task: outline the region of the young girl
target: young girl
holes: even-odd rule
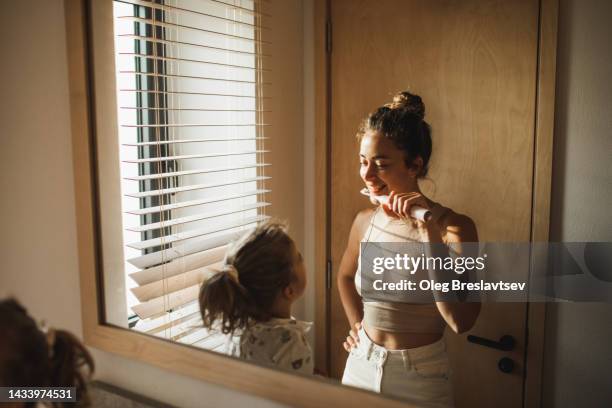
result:
[[[94,369],[94,363],[90,354],[74,335],[64,330],[46,329],[40,329],[24,308],[14,299],[0,300],[0,371],[0,387],[76,387],[77,406],[89,406],[86,381]],[[75,403],[56,403],[51,406],[64,407]],[[25,407],[35,406],[35,403],[23,403]]]
[[[291,317],[291,306],[303,294],[306,284],[306,275],[302,257],[286,230],[286,226],[278,222],[270,221],[260,225],[237,241],[227,252],[224,269],[203,283],[198,297],[204,326],[209,329],[218,330],[225,334],[236,335],[239,339],[239,346],[227,349],[228,354],[247,360],[291,371],[312,374],[313,370],[312,352],[304,334],[310,329],[311,323],[298,321]]]

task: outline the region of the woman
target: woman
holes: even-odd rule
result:
[[[416,304],[392,302],[362,302],[360,291],[360,276],[359,259],[361,242],[408,242],[443,243],[454,247],[466,242],[478,241],[476,227],[471,219],[442,206],[423,195],[419,188],[418,179],[426,176],[432,150],[431,127],[424,121],[425,107],[420,97],[405,91],[395,96],[392,103],[380,107],[365,120],[357,136],[360,142],[360,175],[371,196],[389,196],[387,204],[361,211],[354,220],[346,249],[339,268],[338,285],[341,299],[352,330],[344,345],[349,354],[342,383],[408,399],[416,403],[420,402],[442,406],[453,406],[453,397],[449,366],[442,332],[447,325],[456,333],[465,332],[473,326],[480,311],[480,303],[447,302],[434,293],[430,304]],[[410,217],[410,208],[415,205],[430,210],[432,215],[426,223]]]

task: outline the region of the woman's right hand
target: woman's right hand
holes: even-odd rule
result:
[[[352,348],[354,348],[358,346],[359,340],[358,331],[359,331],[361,327],[361,323],[360,322],[356,322],[353,329],[350,330],[345,342],[343,344],[344,347],[347,352],[350,352]]]

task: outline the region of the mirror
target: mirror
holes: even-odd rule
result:
[[[414,402],[444,406],[522,404],[524,348],[498,339],[501,332],[515,339],[525,338],[526,303],[466,303],[454,309],[433,302],[384,302],[363,304],[355,279],[361,243],[423,241],[438,238],[446,242],[499,241],[525,242],[530,240],[539,2],[532,0],[509,4],[483,0],[467,1],[449,8],[444,3],[330,1],[331,39],[329,85],[331,91],[327,180],[315,180],[315,130],[313,95],[323,89],[311,75],[316,58],[324,58],[324,47],[313,39],[313,3],[266,1],[227,2],[175,0],[162,3],[114,1],[106,16],[109,30],[93,27],[94,59],[106,65],[97,67],[94,91],[98,104],[97,161],[106,323],[304,375],[318,375],[334,381]],[[420,191],[424,197],[412,198],[428,221],[416,223],[407,211],[392,211],[360,193],[365,185],[367,194],[379,196]],[[317,269],[315,231],[327,231],[331,277]],[[352,323],[363,321],[359,345],[348,353],[343,346]],[[327,223],[314,217],[315,197],[328,203]],[[272,218],[288,221],[288,233],[282,226],[265,224]],[[321,284],[328,279],[332,286],[326,293]],[[491,343],[505,353],[491,353]]]

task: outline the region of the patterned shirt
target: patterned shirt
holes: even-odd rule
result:
[[[240,335],[239,342],[232,342],[227,352],[231,355],[250,361],[279,368],[284,370],[313,375],[314,365],[311,348],[304,334],[310,330],[312,323],[297,320],[293,318],[274,318],[264,322],[257,322],[246,330]]]

